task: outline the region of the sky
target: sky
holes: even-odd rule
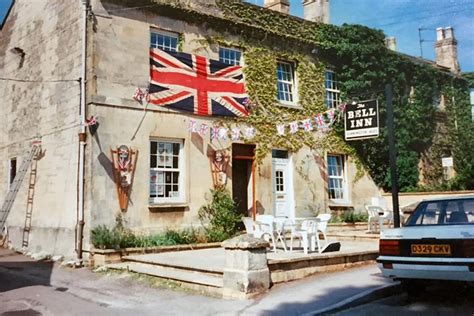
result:
[[[436,28],[452,26],[458,43],[458,57],[462,72],[474,72],[474,0],[330,0],[330,23],[340,25],[344,23],[365,25],[370,27],[383,30],[386,35],[396,37],[398,51],[414,56],[421,56],[419,33],[418,28],[424,28],[421,32],[423,58],[434,60],[435,56],[434,49],[434,41],[436,37]],[[302,0],[290,0],[290,14],[303,17]],[[263,0],[247,0],[251,3],[263,5]]]
[[[387,36],[395,36],[397,40],[397,50],[413,56],[421,56],[419,33],[418,29],[422,28],[421,34],[423,58],[434,60],[434,41],[436,37],[436,28],[450,26],[454,28],[455,36],[458,42],[458,58],[463,72],[474,72],[474,0],[330,0],[330,23],[340,25],[344,23],[365,25],[373,28],[382,29]],[[301,17],[303,16],[302,0],[290,0],[291,14]],[[8,8],[12,0],[0,0],[0,24]],[[247,0],[253,4],[263,5],[263,0]]]

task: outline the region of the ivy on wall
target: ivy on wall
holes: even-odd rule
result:
[[[420,174],[425,189],[474,188],[474,156],[473,127],[467,112],[470,108],[466,103],[468,99],[466,82],[421,60],[393,52],[385,48],[383,32],[358,25],[344,25],[340,27],[331,25],[310,23],[293,17],[243,3],[237,0],[216,0],[217,4],[223,11],[227,18],[263,31],[270,35],[277,35],[291,42],[295,40],[316,49],[322,63],[332,65],[338,74],[344,100],[377,98],[379,100],[381,132],[380,138],[346,143],[342,140],[343,134],[342,122],[336,128],[336,132],[317,145],[329,150],[337,144],[338,149],[358,157],[357,162],[362,163],[377,184],[386,190],[390,190],[391,184],[389,166],[386,121],[386,106],[383,93],[385,84],[393,83],[397,147],[397,162],[399,177],[399,186],[402,191],[411,191],[420,189]],[[442,179],[441,158],[453,154],[457,178],[448,183]],[[320,98],[322,94],[306,95],[304,91],[299,93],[304,95],[301,101],[311,104]],[[445,101],[445,111],[438,110],[436,103],[442,93]],[[305,77],[299,74],[299,82],[304,82]],[[446,133],[448,137],[442,137],[439,133]],[[304,108],[312,109],[302,102]],[[325,68],[316,64],[320,70]],[[465,152],[466,148],[470,148],[469,153]],[[274,42],[274,48],[280,43]],[[453,94],[455,102],[451,102]],[[461,131],[459,125],[464,126]],[[323,87],[322,81],[319,87]]]
[[[399,186],[402,191],[418,190],[421,178],[425,189],[474,189],[474,128],[471,119],[467,82],[422,60],[393,52],[385,48],[383,32],[358,25],[347,25],[339,26],[313,23],[236,0],[216,0],[217,10],[211,7],[201,11],[186,6],[184,1],[156,0],[153,7],[146,10],[226,33],[237,35],[242,42],[237,44],[245,49],[245,75],[250,96],[261,105],[244,121],[256,127],[259,136],[254,141],[259,144],[256,158],[260,160],[274,148],[285,148],[293,152],[305,145],[311,148],[338,151],[355,157],[360,171],[363,165],[377,184],[386,190],[390,190],[390,182],[386,121],[386,106],[383,93],[385,84],[393,83],[399,178]],[[308,133],[299,132],[290,136],[278,136],[275,129],[276,122],[294,121],[325,110],[323,74],[327,64],[338,73],[343,101],[377,98],[379,102],[381,132],[379,138],[346,143],[343,139],[343,127],[340,122],[332,132],[322,139]],[[299,109],[276,106],[276,61],[280,58],[296,62],[299,87]],[[448,182],[442,180],[441,157],[453,155],[457,177]],[[435,102],[440,95],[444,96],[445,110],[437,109]],[[118,4],[134,6],[139,5],[129,0],[108,0]],[[139,0],[138,4],[147,4],[149,0]]]

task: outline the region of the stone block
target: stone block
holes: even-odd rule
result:
[[[223,296],[227,298],[232,298],[245,299],[267,291],[270,286],[270,271],[267,263],[266,248],[270,245],[265,240],[259,239],[246,235],[242,235],[226,241],[221,245],[225,248],[226,262],[223,275]]]
[[[93,267],[95,268],[106,265],[108,264],[121,262],[121,253],[119,252],[113,252],[109,253],[94,253],[93,258]]]
[[[224,287],[224,296],[234,298],[250,297],[254,295],[262,293],[268,290],[270,286],[270,273],[268,267],[264,269],[251,271],[240,270],[224,269],[223,281]]]
[[[226,252],[226,267],[230,269],[238,269],[255,270],[259,270],[267,267],[266,253],[266,249],[259,249],[252,251],[237,249],[227,249]]]

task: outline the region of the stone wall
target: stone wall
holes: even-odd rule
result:
[[[42,1],[16,0],[3,28],[0,32],[0,62],[1,76],[17,80],[0,81],[0,115],[3,121],[1,125],[0,162],[0,198],[2,202],[8,192],[9,158],[17,157],[17,170],[33,138],[39,136],[42,141],[43,154],[37,165],[37,182],[35,187],[32,217],[32,227],[29,239],[28,251],[72,255],[74,251],[74,230],[76,215],[76,199],[77,141],[79,101],[79,88],[81,45],[81,8],[80,1],[69,0],[65,1],[46,0]],[[28,171],[18,194],[7,222],[11,242],[14,247],[21,249],[27,199]],[[24,51],[24,59],[13,51],[15,47]],[[49,80],[65,80],[55,82]]]
[[[93,35],[93,81],[91,85],[91,102],[90,113],[99,117],[99,128],[95,137],[91,139],[91,173],[89,229],[100,224],[113,225],[115,216],[120,212],[111,171],[110,148],[123,144],[139,150],[137,166],[130,205],[124,216],[127,225],[137,231],[157,232],[169,227],[200,226],[196,211],[206,202],[205,197],[212,185],[209,155],[214,150],[230,147],[230,142],[211,142],[187,131],[188,119],[193,118],[199,125],[202,121],[211,124],[219,119],[197,117],[173,112],[150,104],[145,116],[144,106],[131,99],[136,87],[147,87],[149,77],[149,53],[150,27],[182,34],[182,51],[201,55],[218,60],[218,46],[209,44],[205,37],[215,37],[237,42],[238,38],[232,35],[219,33],[204,26],[194,25],[149,13],[130,10],[122,12],[115,7],[105,9],[97,1],[93,9],[96,14],[96,31]],[[149,190],[149,140],[154,137],[178,139],[184,140],[185,161],[185,200],[182,205],[150,208],[148,200]],[[329,206],[327,199],[326,184],[313,152],[306,148],[292,155],[295,216],[311,216],[318,212],[325,212]],[[365,176],[357,182],[353,181],[357,169],[349,159],[347,174],[349,180],[348,187],[351,197],[345,204],[335,206],[349,208],[360,208],[379,191],[371,180]],[[272,160],[270,154],[258,168],[257,187],[257,213],[273,214]],[[232,191],[232,170],[230,165],[228,187]],[[136,137],[131,139],[137,129]],[[249,193],[249,206],[251,197]]]
[[[88,96],[87,116],[95,115],[99,123],[96,133],[88,136],[86,150],[85,187],[85,249],[89,248],[90,230],[100,224],[113,226],[119,209],[112,169],[110,149],[122,144],[130,146],[139,151],[134,183],[128,210],[124,215],[125,224],[136,231],[156,232],[172,227],[200,226],[197,211],[204,204],[212,184],[210,157],[215,150],[231,147],[231,142],[216,142],[187,132],[188,116],[150,105],[145,115],[144,107],[132,99],[136,87],[147,88],[149,77],[149,53],[150,27],[182,33],[182,51],[218,59],[218,46],[207,42],[206,37],[217,37],[238,43],[238,37],[209,29],[204,25],[192,25],[144,11],[123,10],[111,4],[106,10],[100,1],[92,1],[94,16],[90,21],[88,49]],[[3,119],[0,148],[0,198],[4,198],[8,190],[8,164],[10,158],[17,157],[19,168],[23,155],[37,135],[42,139],[43,155],[39,161],[28,250],[70,256],[74,255],[77,206],[77,177],[79,114],[79,83],[81,60],[81,25],[82,9],[80,1],[39,1],[17,0],[1,34],[0,49],[0,65],[2,76],[27,81],[0,81],[0,102]],[[149,140],[154,137],[179,139],[184,142],[184,157],[185,197],[183,203],[149,208]],[[324,154],[321,163],[308,148],[290,155],[293,166],[294,216],[308,216],[327,211],[329,206],[324,171]],[[257,170],[257,209],[259,213],[273,214],[272,160],[270,154]],[[349,160],[347,174],[350,199],[340,207],[357,209],[367,202],[368,196],[376,195],[377,189],[371,180],[365,177],[354,183],[355,165]],[[26,208],[27,174],[8,220],[9,236],[14,247],[21,248]],[[16,47],[24,51],[25,55],[21,68],[19,56],[10,50]],[[193,117],[198,123],[205,122],[210,125],[220,119]],[[232,191],[232,165],[228,170],[228,188]]]

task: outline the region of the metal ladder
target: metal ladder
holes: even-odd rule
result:
[[[32,214],[33,210],[33,204],[34,192],[36,181],[38,156],[34,156],[32,161],[31,166],[28,185],[27,202],[25,219],[23,233],[22,247],[28,247],[29,241],[29,235],[31,227]]]
[[[16,195],[20,188],[23,180],[33,159],[35,159],[40,150],[41,146],[41,141],[33,141],[31,147],[25,156],[26,156],[21,165],[18,172],[15,177],[11,184],[10,189],[0,210],[0,232],[3,232],[7,218],[9,214],[15,200]]]

